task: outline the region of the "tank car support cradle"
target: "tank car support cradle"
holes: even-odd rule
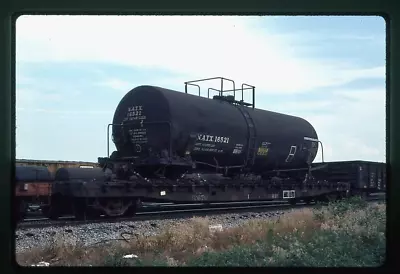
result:
[[[137,211],[138,208],[142,206],[142,203],[140,198],[138,198],[134,200],[136,201],[132,201],[131,205],[129,206],[123,215],[127,217],[130,217],[135,215]]]
[[[15,197],[14,206],[14,214],[13,218],[15,223],[19,222],[20,221],[25,218],[27,209],[27,206],[24,200],[19,198],[20,197]]]
[[[114,197],[104,197],[100,199],[96,199],[92,206],[94,210],[98,210],[105,214],[108,217],[115,217],[127,215],[131,215],[135,213],[138,203],[136,198],[132,198]]]
[[[81,220],[87,220],[88,216],[88,207],[87,198],[85,198],[77,197],[73,199],[73,208],[74,214],[76,219]]]
[[[53,194],[50,198],[50,203],[41,207],[42,212],[44,216],[52,220],[57,220],[63,213],[63,201],[66,199],[61,194],[57,193],[58,194]]]

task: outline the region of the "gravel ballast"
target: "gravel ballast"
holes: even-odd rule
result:
[[[51,245],[55,238],[62,239],[67,244],[89,246],[103,243],[111,240],[127,238],[137,235],[149,236],[158,234],[172,224],[189,222],[192,218],[180,218],[178,219],[152,220],[140,221],[125,221],[117,223],[100,223],[84,224],[76,226],[49,227],[41,228],[21,228],[16,231],[16,244],[15,248],[17,253],[33,248],[44,248]],[[210,226],[220,225],[224,228],[237,226],[246,221],[253,219],[266,219],[277,218],[288,210],[280,210],[278,211],[238,213],[233,213],[208,216]]]

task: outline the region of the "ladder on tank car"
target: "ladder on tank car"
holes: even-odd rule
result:
[[[245,106],[239,105],[237,105],[237,107],[245,119],[248,129],[248,145],[246,158],[245,165],[247,167],[254,165],[256,153],[256,130],[253,119],[251,117]]]

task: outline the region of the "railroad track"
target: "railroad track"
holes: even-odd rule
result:
[[[280,210],[287,210],[291,209],[312,207],[319,206],[313,202],[309,204],[303,203],[297,203],[296,205],[292,205],[286,202],[276,201],[274,202],[250,202],[220,203],[210,204],[205,207],[203,204],[188,204],[184,205],[168,204],[148,206],[143,208],[137,212],[135,216],[130,217],[108,218],[102,218],[91,220],[75,220],[73,216],[62,217],[58,220],[55,221],[44,218],[38,219],[27,219],[17,225],[17,229],[37,228],[48,227],[77,226],[86,224],[101,223],[114,223],[130,221],[139,221],[152,220],[197,217],[233,213],[250,212],[248,213],[266,212]],[[385,196],[372,196],[367,199],[367,202],[375,202],[385,200]]]
[[[265,205],[284,204],[288,203],[284,200],[279,200],[277,201],[254,201],[246,202],[248,201],[242,202],[223,202],[204,204],[206,203],[195,203],[185,204],[177,203],[179,204],[169,203],[143,203],[141,207],[136,211],[139,213],[151,212],[156,211],[163,211],[178,210],[187,209],[185,210],[194,209],[207,208],[228,207],[236,205],[244,206],[257,205]],[[25,222],[34,222],[48,220],[48,219],[42,216],[40,212],[34,212],[29,214],[30,216],[22,221]],[[66,216],[59,218],[65,220],[74,218],[74,216]]]
[[[282,209],[288,209],[294,206],[287,203],[283,204],[276,204],[247,205],[229,206],[214,206],[208,207],[192,206],[178,208],[179,206],[166,208],[162,206],[151,209],[146,209],[139,211],[133,217],[107,218],[103,217],[98,219],[81,221],[82,220],[75,220],[73,216],[62,217],[58,220],[55,221],[43,218],[32,220],[25,220],[17,225],[17,229],[35,228],[42,227],[78,226],[83,224],[102,223],[114,223],[128,221],[133,221],[156,220],[162,219],[185,218],[189,218],[197,216],[215,215],[227,213],[233,213],[251,211],[251,212],[262,211],[270,211]]]

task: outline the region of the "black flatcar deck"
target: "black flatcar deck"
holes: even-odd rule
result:
[[[319,198],[324,199],[328,196],[335,198],[348,196],[351,189],[350,184],[345,182],[329,182],[325,180],[304,182],[290,180],[276,181],[257,179],[222,179],[214,174],[209,180],[202,179],[200,175],[197,179],[189,178],[176,181],[167,179],[152,179],[112,180],[104,178],[93,179],[86,177],[86,178],[56,181],[53,186],[53,196],[60,215],[76,212],[78,205],[80,212],[87,210],[95,215],[104,214],[111,215],[122,215],[130,209],[134,208],[138,201],[145,202],[151,201],[158,202],[189,203],[201,203],[223,202],[283,200],[287,199],[291,202],[303,201],[308,202]],[[87,170],[88,174],[93,172]]]
[[[156,183],[154,182],[147,183],[126,181],[104,182],[92,181],[57,182],[57,188],[60,193],[64,193],[64,189],[70,189],[74,197],[99,198],[105,197],[136,198],[143,200],[152,200],[174,202],[196,202],[201,201],[218,202],[256,200],[282,199],[297,198],[306,198],[310,196],[316,196],[328,192],[345,192],[350,189],[349,184],[343,183],[338,184],[323,182],[313,184],[303,185],[295,184],[290,182],[279,185],[274,185],[270,183],[264,182],[255,183],[255,182],[236,181],[228,183],[224,183],[196,185],[188,182],[178,184],[171,182]]]

